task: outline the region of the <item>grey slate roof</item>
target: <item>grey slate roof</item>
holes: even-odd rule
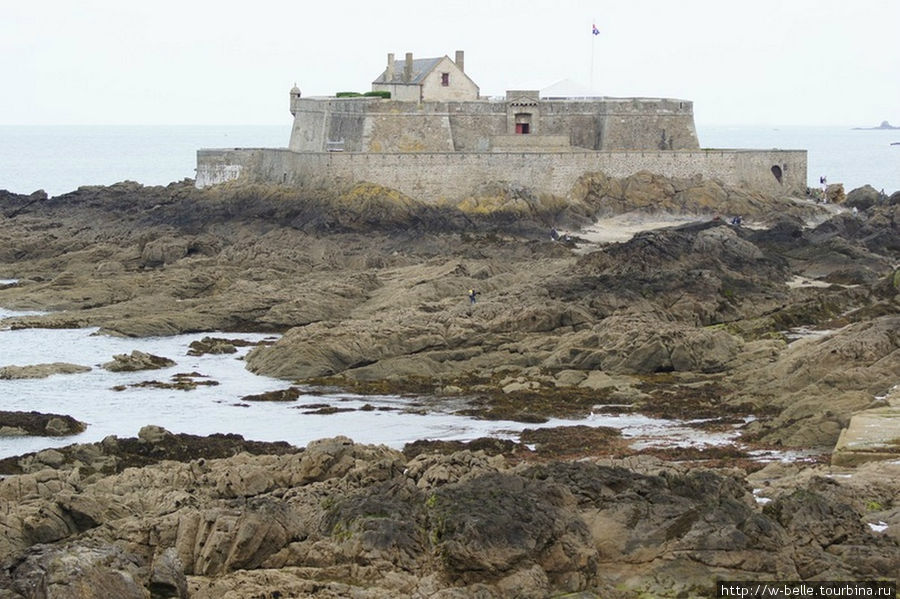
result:
[[[418,84],[422,83],[424,79],[437,65],[444,57],[413,59],[412,70],[412,76],[409,84]],[[387,67],[372,83],[383,84],[387,83],[396,84],[404,84],[403,77],[406,62],[404,57],[394,61],[394,75],[392,81],[387,81],[386,77],[387,71]]]

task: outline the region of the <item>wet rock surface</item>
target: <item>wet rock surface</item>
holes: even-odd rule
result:
[[[0,411],[0,436],[7,435],[63,436],[76,434],[85,430],[86,425],[67,415],[49,414],[36,412],[6,411]]]
[[[103,368],[112,372],[131,372],[141,370],[151,370],[165,368],[176,365],[171,359],[146,353],[138,350],[134,350],[129,354],[120,354],[113,356],[113,360],[102,365]]]
[[[124,391],[130,388],[144,388],[167,389],[173,389],[185,391],[190,391],[202,386],[219,386],[219,382],[209,378],[205,375],[195,372],[188,373],[177,373],[171,376],[168,381],[150,380],[143,381],[126,385],[118,385],[111,388],[115,391]]]
[[[0,460],[0,474],[35,474],[46,468],[71,471],[78,470],[80,478],[102,477],[112,473],[117,473],[128,467],[140,467],[166,460],[183,461],[223,458],[243,453],[278,455],[301,451],[287,443],[246,441],[242,436],[233,434],[221,434],[204,437],[185,434],[174,434],[158,426],[148,425],[141,429],[137,438],[119,438],[111,435],[98,443],[72,445]],[[52,415],[40,415],[44,420],[69,417]]]
[[[338,438],[314,443],[303,451],[281,444],[255,444],[235,436],[190,437],[147,426],[138,437],[51,450],[0,461],[4,527],[0,528],[0,597],[57,596],[179,596],[542,597],[569,592],[615,597],[704,595],[717,579],[862,579],[894,576],[898,570],[898,474],[891,461],[861,465],[849,475],[818,462],[782,471],[747,457],[759,447],[829,451],[854,414],[877,407],[900,373],[900,205],[864,190],[847,194],[847,208],[726,188],[715,181],[666,179],[641,172],[623,180],[587,173],[564,202],[498,183],[455,206],[432,206],[375,185],[316,191],[260,186],[229,186],[197,191],[189,182],[148,189],[132,183],[86,188],[55,198],[0,193],[0,274],[20,281],[0,288],[0,306],[52,312],[3,320],[4,328],[100,326],[102,332],[137,337],[220,330],[284,333],[275,343],[254,348],[245,359],[251,371],[285,379],[297,388],[321,385],[374,394],[431,394],[464,399],[470,416],[535,423],[608,411],[682,418],[701,430],[737,431],[744,449],[634,448],[610,431],[575,427],[528,431],[519,442],[492,440],[410,443],[404,453]],[[576,230],[598,217],[625,213],[691,216],[694,222],[641,233],[622,243],[589,243]],[[190,352],[232,352],[235,342],[211,337]],[[571,229],[570,242],[551,241],[550,227]],[[158,384],[202,384],[200,374]],[[753,227],[727,224],[738,213]]]
[[[73,374],[91,371],[90,367],[81,365],[59,362],[54,363],[30,365],[24,366],[19,366],[13,365],[0,367],[0,379],[12,380],[17,379],[44,378],[58,374]]]
[[[226,339],[206,336],[199,340],[191,342],[187,354],[193,356],[200,356],[208,354],[229,354],[236,353],[238,347],[249,347],[263,345],[270,345],[274,341],[269,340],[265,340],[258,342],[248,341],[240,339]]]
[[[276,390],[259,394],[245,396],[241,398],[241,401],[270,401],[281,402],[294,401],[300,397],[300,389],[296,387],[291,387],[284,389]]]

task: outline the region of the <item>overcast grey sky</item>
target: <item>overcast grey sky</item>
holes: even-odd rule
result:
[[[598,95],[668,97],[693,100],[697,124],[876,125],[885,119],[900,126],[900,52],[897,45],[900,10],[899,0],[633,0],[625,2],[566,0],[543,2],[487,0],[389,1],[156,0],[148,3],[125,0],[0,0],[0,124],[289,124],[288,91],[295,81],[306,95],[330,95],[343,90],[366,91],[384,67],[387,53],[438,56],[466,50],[466,72],[479,84],[483,95],[502,95],[506,89],[540,89],[567,77],[592,88]],[[602,33],[591,36],[593,20]]]

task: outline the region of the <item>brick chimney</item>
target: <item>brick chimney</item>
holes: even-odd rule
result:
[[[387,59],[386,82],[390,82],[393,80],[395,71],[394,68],[394,54],[388,52]]]
[[[413,52],[407,52],[405,56],[405,65],[404,69],[403,80],[405,83],[409,83],[412,79],[413,63]]]
[[[460,71],[464,72],[464,51],[458,49],[455,53],[455,63]]]

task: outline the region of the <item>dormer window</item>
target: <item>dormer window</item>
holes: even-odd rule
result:
[[[441,85],[447,87],[445,86],[449,86],[449,72],[444,72],[442,73],[441,74]]]

